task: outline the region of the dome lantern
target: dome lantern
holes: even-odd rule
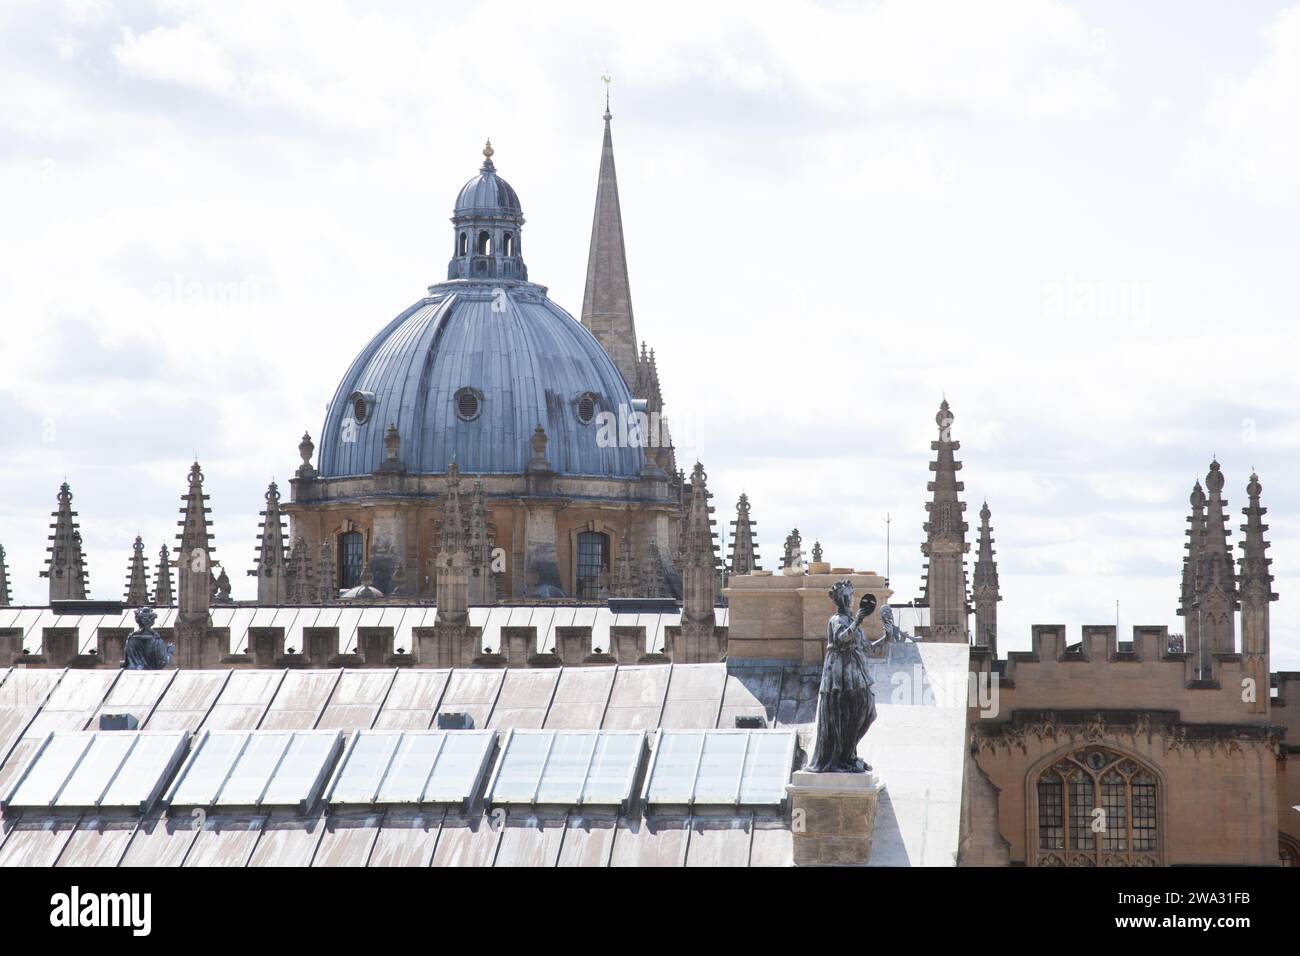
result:
[[[459,192],[453,213],[454,243],[453,256],[448,265],[448,279],[504,279],[527,280],[527,270],[520,252],[520,233],[524,220],[518,197],[513,188],[497,174],[492,158],[495,152],[489,138],[483,150],[484,159],[478,175],[466,183]]]

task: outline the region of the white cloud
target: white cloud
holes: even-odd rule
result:
[[[194,23],[183,23],[176,27],[159,27],[137,35],[130,27],[123,27],[121,42],[113,48],[113,54],[119,64],[128,71],[146,79],[175,84],[215,94],[232,95],[237,91],[238,82],[234,64],[221,45],[202,28]]]
[[[1300,5],[1284,12],[1266,30],[1268,49],[1262,61],[1244,77],[1220,78],[1204,110],[1204,126],[1190,147],[1184,170],[1199,179],[1223,179],[1232,188],[1243,190],[1263,202],[1295,202],[1300,199]]]

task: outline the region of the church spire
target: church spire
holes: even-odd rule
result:
[[[280,503],[281,498],[276,482],[272,481],[265,495],[266,507],[262,512],[256,566],[247,573],[258,578],[258,603],[263,604],[284,604],[288,601],[287,583],[287,562],[285,546],[286,537]]]
[[[56,520],[51,526],[50,546],[46,550],[51,554],[47,559],[47,568],[39,573],[49,579],[49,600],[84,600],[87,596],[87,577],[80,533],[75,519],[79,513],[71,509],[72,495],[67,481],[61,485],[58,497],[58,509],[52,515]]]
[[[997,658],[997,602],[1001,601],[992,530],[990,523],[991,511],[985,501],[980,512],[981,522],[979,532],[977,556],[973,571],[973,594],[976,618],[975,644],[988,647],[992,656]]]
[[[125,595],[125,602],[128,606],[137,607],[148,605],[150,601],[148,590],[148,580],[144,554],[144,546],[142,537],[136,536],[133,546],[133,552],[128,568],[127,589]]]
[[[750,516],[751,506],[747,495],[742,492],[737,503],[737,517],[729,523],[733,527],[732,545],[727,570],[728,576],[748,574],[755,570],[761,570],[760,559],[754,533],[756,524]]]
[[[637,346],[610,124],[611,116],[607,106],[604,119],[604,133],[581,319],[613,360],[629,386],[634,387],[638,378]]]
[[[3,545],[0,545],[0,607],[6,607],[12,605],[12,594],[9,582],[9,570],[7,564],[6,554]]]
[[[962,516],[966,506],[959,498],[965,486],[956,476],[963,464],[954,457],[961,444],[951,438],[952,415],[948,402],[944,399],[935,418],[939,431],[938,438],[930,444],[937,457],[929,466],[935,477],[926,487],[932,494],[932,501],[926,504],[928,519],[922,527],[928,537],[922,545],[922,553],[927,559],[923,599],[930,608],[929,638],[940,642],[967,642],[967,598],[964,556],[970,548],[964,536],[969,529]]]

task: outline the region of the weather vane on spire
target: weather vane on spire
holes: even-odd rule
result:
[[[606,102],[605,119],[610,118],[610,86],[613,77],[607,70],[601,77],[602,82],[606,85]]]

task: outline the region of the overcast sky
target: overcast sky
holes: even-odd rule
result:
[[[72,483],[96,598],[121,598],[133,536],[144,534],[151,559],[174,534],[188,463],[197,454],[207,473],[219,558],[247,599],[262,491],[271,477],[288,484],[303,429],[317,435],[336,382],[371,335],[445,275],[454,194],[477,169],[484,136],[525,207],[529,274],[571,313],[579,313],[599,153],[604,72],[613,73],[614,132],[638,333],[655,348],[683,465],[703,459],[724,529],[742,489],[751,496],[765,566],[773,568],[793,524],[835,564],[885,571],[885,515],[892,515],[891,577],[900,599],[916,596],[934,414],[944,393],[954,409],[973,540],[982,499],[992,507],[1003,595],[999,633],[1003,649],[1027,648],[1031,623],[1104,623],[1180,625],[1175,615],[1188,493],[1216,453],[1225,471],[1234,535],[1252,465],[1263,481],[1275,570],[1274,669],[1300,669],[1300,628],[1285,610],[1300,597],[1300,452],[1294,337],[1300,176],[1300,6],[1096,3],[658,4],[641,16],[621,4],[350,4],[14,2],[0,4],[0,530],[17,602],[41,603],[45,536],[59,481]]]

